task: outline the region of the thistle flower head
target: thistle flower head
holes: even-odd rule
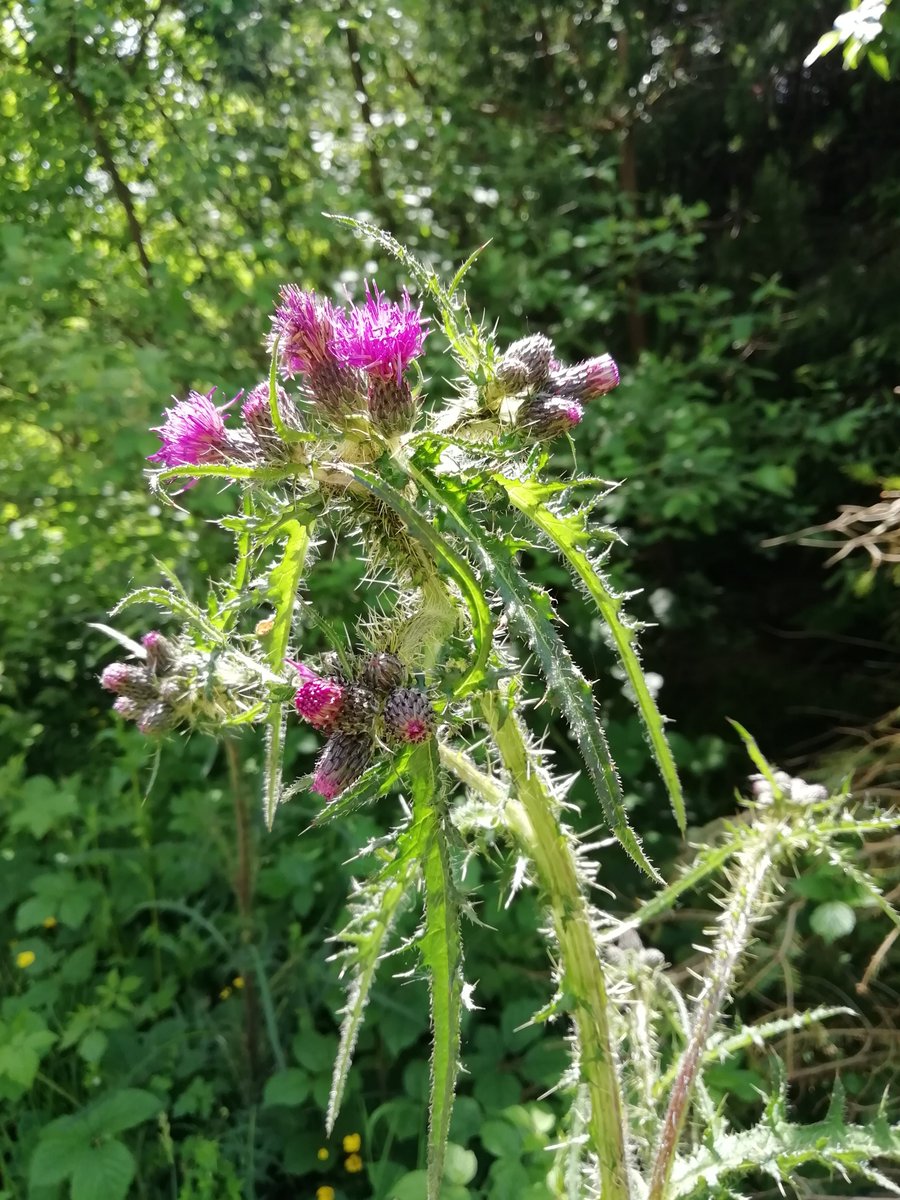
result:
[[[106,667],[100,677],[101,686],[106,690],[118,695],[126,696],[132,699],[144,701],[156,698],[156,687],[150,671],[142,665],[114,662]]]
[[[280,288],[280,302],[272,319],[273,326],[268,342],[270,349],[278,338],[280,363],[287,376],[307,373],[333,359],[333,355],[329,347],[335,332],[337,314],[332,302],[310,290],[304,290],[291,283]]]
[[[540,394],[525,401],[521,406],[516,418],[517,427],[535,439],[542,440],[555,437],[576,427],[583,420],[584,409],[578,401],[564,396]]]
[[[550,371],[554,353],[554,347],[550,339],[541,334],[534,334],[518,340],[509,346],[498,364],[498,372],[502,379],[505,373],[521,371],[528,385],[536,386],[546,381]]]
[[[141,733],[150,736],[162,734],[171,728],[175,721],[174,713],[164,701],[156,701],[146,706],[140,713],[136,721],[137,726]]]
[[[557,369],[551,376],[551,385],[557,394],[581,401],[588,400],[607,393],[618,385],[620,377],[617,365],[610,355],[604,354],[584,361],[571,367]]]
[[[152,630],[142,636],[141,642],[146,651],[146,662],[151,671],[159,673],[169,670],[174,663],[174,648],[169,640],[158,631]]]
[[[372,739],[364,734],[336,733],[330,738],[317,762],[311,789],[328,801],[333,800],[354,783],[364,771],[370,760],[372,749]]]
[[[269,380],[263,380],[250,390],[241,406],[241,414],[245,422],[253,428],[262,421],[271,424],[271,414],[269,398]],[[283,389],[278,386],[277,393],[279,404],[287,400],[287,396]]]
[[[426,694],[417,688],[398,687],[392,691],[386,702],[383,715],[385,733],[390,742],[417,743],[427,740],[433,733],[436,723],[434,711]]]
[[[378,693],[386,694],[401,684],[406,676],[406,670],[401,660],[394,654],[383,651],[379,651],[372,654],[365,664],[360,678],[363,684]]]
[[[399,379],[410,364],[421,352],[427,332],[420,308],[414,310],[409,294],[405,290],[400,304],[389,301],[374,284],[366,284],[366,299],[363,305],[351,305],[349,309],[338,313],[334,333],[329,344],[334,355],[343,365],[363,370],[382,379]]]
[[[333,728],[337,731],[349,733],[366,733],[370,732],[379,709],[379,704],[375,693],[365,686],[351,682],[344,691],[339,710],[333,720]]]
[[[346,688],[340,681],[333,679],[324,679],[316,677],[302,683],[295,696],[295,706],[299,716],[318,729],[327,730],[332,727],[343,705]]]
[[[185,400],[177,400],[174,406],[164,412],[164,424],[151,430],[159,434],[161,446],[155,454],[148,456],[148,461],[159,463],[164,468],[220,463],[225,461],[225,451],[228,444],[228,435],[223,414],[239,397],[219,406],[212,401],[216,388],[205,395],[192,391]]]

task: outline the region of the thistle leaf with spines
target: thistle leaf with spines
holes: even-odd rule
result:
[[[516,479],[496,473],[493,478],[505,492],[510,502],[541,531],[584,586],[606,622],[622,667],[633,691],[660,773],[667,788],[672,808],[681,831],[685,832],[686,822],[683,793],[672,753],[664,731],[664,722],[648,686],[636,649],[635,631],[621,616],[622,598],[614,593],[585,549],[585,539],[589,534],[585,514],[577,510],[551,509],[545,502],[545,487],[536,481]]]
[[[387,951],[387,944],[398,916],[421,876],[425,829],[421,823],[412,822],[398,837],[396,851],[375,876],[360,887],[350,904],[351,914],[348,923],[332,940],[344,946],[334,957],[343,959],[342,973],[351,973],[347,1001],[341,1012],[342,1020],[339,1043],[334,1064],[326,1120],[327,1133],[331,1134],[338,1116],[356,1044],[377,970]]]
[[[443,1178],[443,1169],[460,1061],[461,1016],[463,988],[460,904],[452,874],[449,849],[449,829],[446,823],[436,748],[432,740],[414,749],[410,764],[413,799],[413,827],[421,829],[422,863],[425,892],[425,915],[419,946],[429,980],[433,1044],[432,1050],[428,1142],[428,1200],[438,1200]]]
[[[610,828],[637,865],[654,879],[658,877],[627,820],[620,782],[601,726],[598,720],[590,686],[575,666],[551,618],[549,598],[525,581],[505,544],[469,516],[465,503],[465,492],[448,479],[436,480],[427,473],[411,468],[417,481],[434,503],[442,506],[481,563],[483,584],[497,590],[513,623],[520,628],[537,657],[552,694],[568,719],[589,770]]]

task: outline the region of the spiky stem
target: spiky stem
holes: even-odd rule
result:
[[[495,693],[482,698],[482,712],[514,787],[516,799],[507,802],[506,813],[509,826],[533,862],[550,907],[567,986],[575,998],[575,1017],[579,1040],[581,1073],[589,1089],[591,1104],[590,1132],[599,1164],[603,1200],[629,1200],[630,1193],[621,1086],[613,1050],[605,981],[595,942],[588,905],[579,880],[575,856],[557,818],[552,793],[529,753],[521,725],[514,713],[503,706]]]
[[[709,962],[708,972],[702,989],[694,1002],[690,1038],[681,1057],[672,1087],[652,1168],[648,1200],[665,1200],[680,1138],[690,1106],[704,1052],[732,988],[738,964],[751,939],[754,925],[764,910],[777,853],[777,846],[781,830],[780,821],[770,821],[759,827],[759,836],[751,840],[738,858],[738,870],[728,902],[719,921],[719,931]]]

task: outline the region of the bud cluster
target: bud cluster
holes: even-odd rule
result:
[[[128,720],[134,721],[141,732],[148,735],[161,735],[182,723],[213,732],[245,712],[261,699],[259,681],[242,660],[229,653],[217,654],[212,661],[207,654],[168,639],[155,630],[142,636],[143,662],[114,662],[105,668],[100,677],[101,686],[116,695],[114,711]]]
[[[330,738],[316,763],[312,789],[328,800],[333,800],[357,780],[369,764],[379,738],[390,745],[397,746],[425,741],[432,736],[436,725],[436,716],[427,694],[418,688],[405,686],[407,671],[400,659],[388,652],[376,652],[369,656],[351,680],[338,670],[327,676],[318,675],[303,663],[293,663],[301,679],[295,698],[298,715]]]
[[[619,381],[618,367],[609,355],[602,355],[567,367],[556,359],[553,343],[547,337],[537,334],[512,343],[498,361],[492,380],[484,393],[488,406],[497,406],[514,398],[522,397],[515,414],[515,427],[530,439],[545,440],[570,431],[580,423],[584,415],[584,402],[604,394],[616,387]]]
[[[115,662],[107,666],[101,674],[100,680],[102,687],[118,696],[113,707],[118,714],[135,722],[142,733],[152,735],[164,733],[175,725],[177,718],[175,705],[171,703],[174,688],[180,690],[177,678],[173,673],[176,666],[176,654],[174,645],[156,630],[143,635],[142,644],[146,652],[144,664]]]

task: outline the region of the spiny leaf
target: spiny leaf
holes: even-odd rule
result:
[[[728,841],[719,846],[703,848],[688,869],[671,884],[642,905],[634,915],[625,922],[627,927],[635,927],[653,920],[673,907],[682,894],[695,888],[711,874],[719,869],[742,848],[745,840],[739,829],[731,829]],[[613,929],[613,935],[618,937],[622,929]]]
[[[637,654],[635,634],[620,617],[621,599],[613,593],[583,548],[586,526],[585,514],[555,512],[542,502],[542,485],[496,475],[494,479],[504,490],[511,503],[530,519],[552,543],[585,586],[607,624],[623,668],[634,693],[660,773],[666,785],[679,828],[685,833],[686,823],[683,793],[672,753],[665,735],[663,719],[649,689]]]
[[[691,1197],[706,1197],[734,1177],[764,1171],[780,1182],[790,1183],[798,1168],[812,1164],[840,1173],[842,1177],[855,1173],[871,1179],[873,1174],[880,1174],[881,1185],[900,1196],[900,1189],[869,1165],[881,1158],[900,1162],[900,1126],[889,1126],[883,1120],[864,1126],[846,1125],[829,1117],[823,1121],[804,1126],[785,1123],[759,1125],[747,1131],[717,1136],[714,1147],[706,1147],[676,1162],[671,1181],[670,1200],[687,1200]]]
[[[751,760],[773,789],[775,795],[780,796],[783,790],[777,781],[772,767],[762,753],[754,737],[738,722],[730,718],[726,718],[739,735]]]
[[[220,640],[219,631],[211,623],[201,609],[185,596],[169,589],[156,586],[146,586],[129,593],[111,610],[111,615],[116,616],[125,609],[134,605],[151,604],[168,614],[182,618],[205,636],[215,642]]]
[[[451,298],[453,297],[465,276],[483,252],[491,243],[492,239],[488,239],[488,241],[479,246],[465,261],[457,271],[447,289],[447,295]]]
[[[395,856],[369,881],[363,886],[352,902],[350,919],[344,929],[334,940],[345,944],[343,970],[352,972],[347,1001],[342,1013],[343,1018],[338,1049],[334,1065],[326,1121],[327,1133],[331,1134],[338,1115],[359,1032],[377,968],[385,953],[386,944],[405,899],[421,874],[425,825],[414,821],[400,836]]]
[[[590,686],[575,666],[548,613],[549,601],[522,577],[511,554],[502,542],[470,517],[465,506],[465,498],[449,479],[442,479],[440,485],[429,474],[412,469],[415,478],[435,503],[443,507],[480,560],[485,584],[498,591],[514,624],[521,630],[536,654],[548,684],[569,721],[593,780],[609,826],[636,864],[653,878],[658,879],[627,819],[621,787],[603,730],[598,720]]]
[[[427,833],[427,845],[424,851],[425,922],[420,944],[422,957],[429,975],[433,1040],[428,1146],[428,1200],[438,1200],[443,1178],[443,1168],[460,1060],[460,1029],[463,980],[459,905],[452,877],[447,836],[439,791],[437,750],[432,740],[416,749],[411,760],[414,822],[422,824]]]
[[[354,467],[351,472],[354,478],[391,508],[405,523],[409,531],[425,548],[433,560],[444,567],[452,576],[459,586],[471,617],[475,654],[470,667],[456,689],[456,696],[463,697],[478,688],[486,677],[487,665],[491,651],[493,631],[490,611],[479,584],[470,566],[456,550],[412,504],[384,479],[361,467]]]
[[[877,883],[869,874],[857,867],[844,856],[836,853],[831,856],[833,864],[846,875],[865,895],[873,906],[877,907],[895,926],[900,927],[900,914],[883,894]]]
[[[310,543],[310,528],[295,518],[283,526],[286,536],[282,559],[270,574],[267,598],[274,608],[275,616],[267,654],[269,665],[274,672],[282,671],[293,622],[297,591],[303,572]],[[269,729],[266,746],[266,760],[264,774],[264,815],[267,828],[271,829],[277,807],[282,798],[282,747],[285,723],[284,704],[277,702],[271,706],[268,719]]]
[[[717,1033],[710,1040],[704,1053],[704,1062],[722,1061],[731,1055],[751,1046],[760,1046],[766,1041],[785,1033],[808,1028],[823,1021],[839,1015],[856,1015],[853,1009],[845,1006],[821,1006],[794,1014],[788,1017],[743,1027],[735,1033],[728,1035]]]

